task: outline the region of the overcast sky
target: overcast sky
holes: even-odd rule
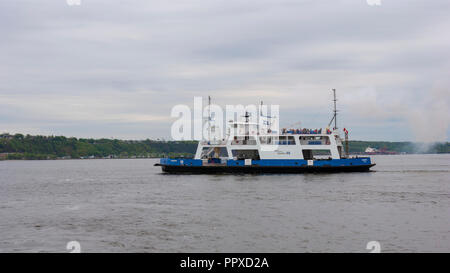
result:
[[[331,88],[337,88],[340,108],[339,125],[349,129],[351,139],[368,140],[389,140],[442,141],[450,139],[450,0],[382,0],[379,6],[369,6],[365,0],[82,0],[80,6],[69,6],[65,0],[1,0],[0,8],[0,132],[135,139],[170,137],[170,128],[174,119],[170,117],[171,108],[177,104],[193,105],[193,96],[211,96],[216,104],[256,104],[262,99],[266,104],[280,104],[280,122],[283,127],[300,123],[305,127],[325,127],[331,117]]]

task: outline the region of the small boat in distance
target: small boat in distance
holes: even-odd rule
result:
[[[230,128],[243,133],[217,141],[205,140],[199,141],[196,153],[194,158],[163,158],[154,166],[161,166],[163,171],[169,173],[290,173],[319,172],[358,172],[369,171],[374,165],[369,157],[350,157],[348,151],[348,132],[344,127],[345,141],[341,139],[337,126],[336,93],[334,89],[334,115],[327,127],[318,129],[283,129],[281,133],[269,130],[261,133],[258,123],[249,123],[249,114],[245,113],[245,122],[230,121]],[[334,125],[333,129],[329,128],[334,120]]]

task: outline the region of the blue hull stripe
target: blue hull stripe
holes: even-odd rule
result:
[[[357,158],[332,159],[320,160],[313,160],[313,166],[318,167],[328,167],[351,166],[355,166],[370,165],[372,160],[368,157],[361,157]],[[272,167],[288,167],[303,166],[307,166],[307,160],[285,159],[264,159],[262,160],[252,160],[252,166]],[[165,158],[160,158],[160,165],[175,166],[203,166],[202,160],[196,159]],[[245,160],[226,160],[226,165],[231,167],[236,166],[245,166]]]

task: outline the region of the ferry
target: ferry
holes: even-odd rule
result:
[[[334,114],[327,127],[316,129],[282,129],[279,133],[275,131],[262,131],[259,123],[253,123],[249,121],[249,113],[245,113],[245,121],[230,121],[229,128],[241,133],[219,140],[207,139],[199,142],[194,158],[163,158],[154,166],[160,166],[163,172],[170,173],[191,173],[200,174],[223,173],[251,173],[255,174],[272,173],[304,173],[309,172],[313,173],[332,172],[365,172],[375,165],[369,157],[350,157],[348,150],[348,132],[344,127],[345,140],[341,139],[337,125],[336,92],[333,88],[334,96]],[[330,127],[334,120],[334,127]]]

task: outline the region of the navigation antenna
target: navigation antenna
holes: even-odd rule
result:
[[[250,114],[248,111],[245,111],[245,115],[241,117],[245,117],[245,121],[244,134],[244,139],[243,144],[245,145],[250,138],[249,137],[250,130],[249,126],[249,119],[251,115]]]
[[[333,117],[330,122],[329,121],[328,127],[330,127],[334,119],[334,128],[333,128],[334,130],[338,129],[337,124],[337,111],[338,113],[336,106],[337,99],[336,96],[336,89],[332,89],[334,98],[333,100],[334,104],[334,112],[333,110],[334,114]]]
[[[245,123],[249,123],[250,113],[247,111],[246,111],[244,116],[241,117],[245,117]]]

